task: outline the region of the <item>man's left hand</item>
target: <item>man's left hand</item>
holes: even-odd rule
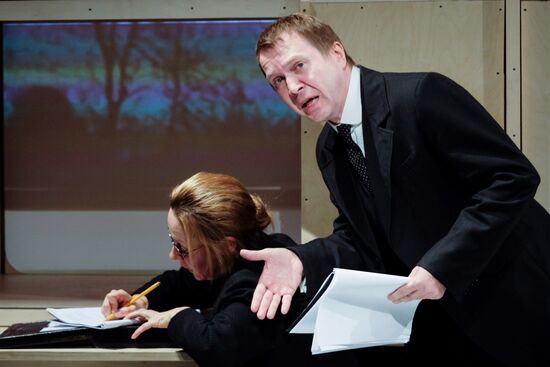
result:
[[[388,299],[392,302],[396,304],[413,300],[430,299],[436,300],[442,298],[446,290],[445,286],[435,278],[432,274],[422,267],[416,266],[411,272],[409,276],[409,281],[405,284],[398,288],[388,295]]]

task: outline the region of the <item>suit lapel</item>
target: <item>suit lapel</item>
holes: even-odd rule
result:
[[[391,197],[391,161],[393,145],[393,131],[385,127],[386,118],[390,113],[389,107],[386,96],[385,82],[381,74],[365,68],[361,67],[361,96],[363,111],[363,134],[366,134],[366,130],[370,125],[372,139],[374,143],[379,164],[381,176],[388,192],[388,196]]]
[[[323,147],[328,153],[326,156],[331,157],[321,164],[322,173],[334,199],[350,223],[356,233],[372,252],[371,256],[381,257],[374,235],[371,229],[365,209],[362,207],[360,198],[357,196],[357,192],[353,180],[354,175],[351,170],[346,158],[344,148],[336,138],[337,134],[331,127],[327,125],[322,133],[325,137]]]
[[[362,126],[367,163],[373,179],[378,182],[374,186],[376,204],[378,213],[386,234],[389,241],[391,217],[391,162],[393,143],[393,131],[385,128],[386,120],[390,112],[386,96],[385,83],[381,74],[372,71],[365,68],[361,68],[361,93],[363,120]]]
[[[385,83],[382,75],[366,68],[361,67],[361,97],[363,109],[363,130],[366,152],[371,151],[377,159],[379,167],[380,176],[384,186],[385,199],[381,205],[381,220],[389,240],[391,216],[390,204],[391,190],[391,161],[393,145],[393,131],[385,127],[386,119],[390,112],[386,96]],[[353,184],[350,179],[354,175],[344,171],[350,169],[346,161],[344,149],[336,139],[336,133],[330,126],[326,125],[320,135],[320,158],[319,165],[332,195],[362,241],[369,246],[374,255],[380,257],[380,253],[376,245],[376,241],[367,218],[355,191]],[[373,144],[365,144],[368,140]],[[370,123],[371,128],[367,129]]]

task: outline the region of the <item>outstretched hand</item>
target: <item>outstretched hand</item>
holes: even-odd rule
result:
[[[428,299],[432,299],[436,300],[442,298],[446,290],[445,286],[435,278],[432,274],[422,267],[416,266],[411,272],[409,276],[409,281],[405,284],[398,288],[388,295],[388,299],[395,304],[415,300]]]
[[[241,250],[240,254],[244,259],[252,261],[264,261],[264,267],[252,299],[251,310],[256,313],[258,318],[262,320],[267,316],[268,319],[273,319],[280,304],[281,306],[281,313],[286,314],[289,310],[292,298],[302,279],[303,271],[303,267],[302,263],[296,254],[287,249],[281,248],[267,248],[259,251],[247,250]]]

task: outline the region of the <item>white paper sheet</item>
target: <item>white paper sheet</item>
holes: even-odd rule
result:
[[[88,307],[84,308],[61,308],[57,309],[51,308],[47,308],[48,312],[57,319],[49,323],[48,327],[42,329],[41,331],[64,330],[75,328],[84,328],[107,329],[130,325],[137,323],[137,320],[117,320],[107,321],[101,311],[100,307]]]
[[[342,269],[334,269],[333,273],[329,276],[312,302],[306,314],[302,316],[289,333],[313,333],[312,354],[316,354],[348,349],[382,345],[405,343],[409,340],[412,324],[412,319],[419,301],[414,301],[398,304],[394,304],[387,299],[388,294],[407,282],[407,277]]]

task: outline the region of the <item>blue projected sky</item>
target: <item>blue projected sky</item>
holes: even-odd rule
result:
[[[15,113],[14,100],[32,86],[48,86],[62,92],[78,115],[83,118],[89,131],[94,131],[94,118],[101,116],[107,117],[109,103],[119,103],[117,121],[110,121],[119,129],[158,126],[167,126],[171,119],[209,121],[213,124],[226,123],[229,116],[236,113],[264,124],[275,124],[295,119],[293,113],[284,106],[265,81],[255,61],[255,42],[260,32],[271,21],[171,21],[167,22],[68,23],[13,23],[4,25],[4,121],[9,123]],[[183,109],[192,116],[174,116],[174,111]],[[177,126],[184,129],[185,123],[181,120]]]

